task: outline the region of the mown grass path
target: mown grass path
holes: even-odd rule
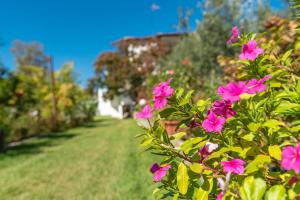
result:
[[[19,146],[15,147],[0,155],[0,200],[46,200],[50,199],[59,200],[87,200],[91,199],[108,200],[137,200],[152,199],[152,190],[154,186],[151,180],[151,175],[149,172],[149,166],[153,162],[153,158],[148,154],[139,154],[138,143],[134,136],[139,133],[139,129],[133,120],[119,120],[106,118],[96,122],[87,127],[83,127],[72,129],[62,133],[58,133],[47,137],[30,139]]]

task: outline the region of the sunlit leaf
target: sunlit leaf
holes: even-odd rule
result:
[[[184,163],[180,163],[178,167],[177,174],[177,186],[179,190],[180,193],[182,194],[186,194],[188,189],[189,181],[189,177],[187,172],[187,168]]]

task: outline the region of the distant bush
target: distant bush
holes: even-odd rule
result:
[[[96,112],[97,104],[93,97],[88,94],[77,82],[73,70],[73,65],[70,63],[65,65],[58,71],[54,73],[55,85],[53,86],[50,78],[50,74],[47,68],[36,66],[19,66],[16,71],[9,72],[8,70],[2,69],[0,79],[0,120],[1,128],[6,134],[6,142],[17,140],[38,134],[44,134],[64,129],[82,124],[91,121]],[[54,114],[54,98],[57,109]],[[55,98],[52,97],[55,93]]]

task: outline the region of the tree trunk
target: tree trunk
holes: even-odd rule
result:
[[[1,128],[0,131],[0,152],[4,152],[5,150],[5,134],[3,130]]]

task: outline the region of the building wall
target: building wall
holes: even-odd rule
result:
[[[126,113],[128,117],[128,114],[123,109],[124,106],[128,106],[131,108],[133,108],[134,103],[130,97],[124,95],[122,96],[116,97],[112,100],[106,100],[104,97],[104,93],[107,91],[104,89],[98,89],[98,105],[97,114],[101,116],[109,116],[121,119],[125,118]]]
[[[122,106],[119,100],[116,97],[113,101],[107,100],[105,100],[104,97],[105,90],[103,89],[98,89],[98,115],[103,116],[109,116],[121,119],[123,118],[123,115]]]

